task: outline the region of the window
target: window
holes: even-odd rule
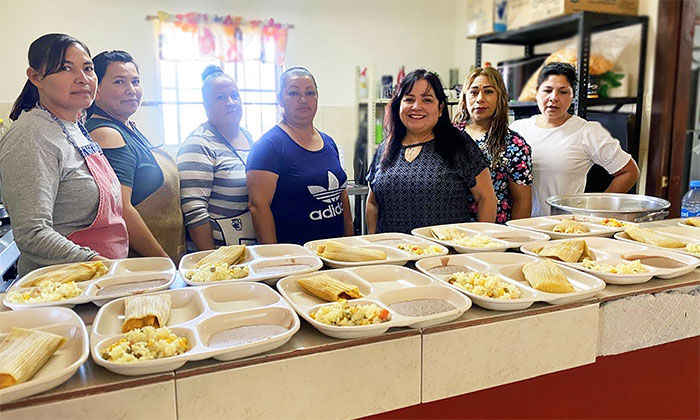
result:
[[[182,144],[189,134],[207,118],[202,104],[201,85],[201,72],[210,64],[220,65],[224,71],[236,80],[243,103],[243,117],[240,125],[248,130],[255,141],[277,123],[276,88],[278,77],[282,71],[282,67],[273,63],[264,63],[258,60],[239,62],[201,61],[180,61],[160,60],[162,114],[165,145],[177,146]]]

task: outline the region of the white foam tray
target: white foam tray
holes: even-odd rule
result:
[[[88,336],[85,325],[82,320],[76,313],[69,309],[58,307],[49,307],[47,308],[37,308],[20,311],[12,311],[0,312],[0,342],[8,334],[12,327],[41,330],[65,337],[66,341],[34,376],[26,382],[5,388],[0,390],[0,404],[4,404],[46,391],[63,383],[73,376],[80,367],[87,359],[89,352]]]
[[[304,319],[321,332],[329,336],[343,339],[369,337],[382,334],[392,327],[401,327],[422,328],[447,322],[459,317],[471,307],[471,300],[429,277],[403,266],[391,265],[375,265],[323,271],[323,273],[348,284],[358,286],[364,298],[348,300],[349,305],[373,303],[380,307],[389,310],[390,320],[382,323],[364,326],[331,326],[314,320],[309,314],[323,306],[333,304],[310,294],[299,287],[297,280],[307,276],[297,275],[284,278],[277,283],[277,287],[281,294]],[[398,314],[388,306],[394,303],[418,299],[442,299],[456,306],[453,310],[423,317],[411,317]]]
[[[249,269],[249,275],[243,278],[218,281],[214,283],[260,281],[273,285],[278,279],[291,274],[307,273],[319,270],[323,265],[321,259],[299,245],[291,244],[270,244],[266,245],[255,245],[246,247],[246,257],[240,265],[246,265]],[[210,250],[197,252],[185,255],[180,261],[179,270],[183,279],[188,285],[200,286],[212,283],[190,281],[185,276],[199,260],[214,251]],[[265,269],[285,265],[300,265],[296,269],[285,272],[266,272]]]
[[[403,265],[410,261],[414,261],[436,255],[446,255],[449,251],[446,247],[437,244],[435,241],[418,239],[414,236],[402,233],[382,233],[377,234],[316,240],[308,242],[304,245],[306,249],[315,254],[319,245],[323,245],[328,240],[332,240],[350,246],[384,251],[387,255],[387,259],[383,260],[354,262],[349,262],[333,260],[322,257],[321,258],[326,265],[332,268],[343,268],[372,265],[399,264]],[[418,255],[398,249],[398,243],[413,244],[422,247],[434,246],[436,245],[441,248],[441,253],[432,255]]]
[[[583,267],[583,263],[569,263],[552,259],[554,262],[592,274],[603,279],[606,283],[620,285],[644,283],[655,276],[664,279],[671,279],[691,272],[700,265],[700,259],[635,243],[626,243],[610,238],[589,237],[591,238],[579,238],[587,243],[589,250],[594,254],[596,264],[614,264],[630,261],[622,259],[623,255],[639,254],[654,255],[671,258],[687,265],[683,267],[672,269],[643,265],[648,271],[644,273],[626,274],[607,273]],[[534,250],[546,243],[532,243],[521,246],[521,251],[526,254],[536,256]],[[546,244],[565,243],[570,240],[555,240]]]
[[[689,226],[664,226],[660,227],[649,227],[657,232],[681,241],[694,244],[700,244],[700,229]],[[629,237],[625,232],[619,232],[614,235],[615,239],[623,241],[642,245],[662,250],[677,252],[693,256],[700,256],[685,250],[685,248],[666,248],[638,242]]]
[[[493,223],[473,222],[468,223],[441,225],[417,228],[412,230],[412,234],[418,237],[436,242],[446,246],[452,247],[456,252],[463,253],[492,252],[504,251],[510,248],[518,248],[525,243],[536,241],[548,240],[550,237],[546,234],[534,232],[527,230]],[[436,240],[431,233],[431,229],[438,227],[453,227],[462,232],[468,237],[472,237],[478,235],[487,235],[497,242],[502,246],[489,248],[475,247],[470,247],[459,245],[450,241]]]
[[[42,307],[55,306],[72,307],[77,304],[92,302],[99,306],[113,299],[130,295],[156,291],[168,289],[175,280],[176,268],[171,259],[162,257],[146,257],[142,258],[135,258],[111,260],[101,260],[108,267],[108,273],[96,279],[76,283],[83,291],[78,297],[58,301],[30,303],[13,303],[9,301],[6,294],[3,301],[4,305],[14,310]],[[159,279],[164,279],[168,281],[164,284],[141,291],[121,293],[109,295],[97,295],[100,288],[112,285],[150,281]],[[56,269],[73,263],[39,268],[29,273],[13,284],[7,292],[18,291],[29,288],[24,286],[39,276]]]
[[[499,310],[515,310],[527,308],[537,301],[541,301],[553,304],[561,304],[573,302],[593,296],[605,287],[605,283],[597,277],[573,269],[565,266],[561,268],[576,291],[569,293],[549,293],[536,290],[529,285],[522,274],[522,268],[525,264],[540,260],[536,257],[514,253],[509,253],[494,252],[492,253],[482,253],[455,255],[426,259],[416,263],[416,268],[426,274],[469,296],[474,303],[486,309]],[[449,275],[432,274],[430,270],[434,268],[447,265],[463,266],[465,272],[477,272],[497,275],[501,280],[519,287],[522,293],[522,297],[518,299],[504,300],[486,297],[475,294],[447,282]]]
[[[299,318],[280,295],[266,284],[252,282],[240,282],[236,283],[218,283],[203,287],[177,289],[158,293],[171,295],[172,305],[171,314],[167,326],[174,335],[187,337],[191,348],[185,353],[172,357],[128,363],[118,363],[105,360],[100,355],[101,351],[124,336],[121,332],[121,327],[124,320],[124,299],[112,301],[100,309],[93,324],[90,338],[91,356],[96,363],[115,373],[125,375],[141,375],[175,370],[191,360],[201,360],[212,357],[218,360],[228,361],[268,351],[285,344],[298,330],[300,326]],[[287,332],[263,340],[236,346],[220,347],[211,347],[207,344],[213,335],[224,330],[245,326],[262,324],[283,326]]]
[[[512,220],[505,223],[508,225],[547,234],[553,239],[563,239],[581,237],[610,237],[624,229],[622,228],[606,226],[601,223],[605,218],[591,216],[575,215],[567,214],[569,215],[553,215],[540,217]],[[564,219],[572,219],[581,223],[589,228],[590,232],[572,234],[568,233],[553,232],[552,229]],[[625,224],[635,225],[635,223],[624,221]]]

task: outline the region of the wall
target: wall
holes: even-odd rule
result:
[[[422,0],[311,0],[167,1],[124,0],[117,2],[98,0],[36,0],[30,3],[11,0],[0,0],[0,56],[3,64],[0,68],[0,118],[5,118],[25,79],[26,57],[29,44],[40,35],[51,32],[66,32],[85,42],[94,54],[107,49],[125,49],[132,53],[140,65],[145,91],[144,100],[158,100],[159,95],[156,79],[156,52],[152,26],[145,18],[161,9],[173,14],[194,11],[203,13],[239,15],[249,19],[273,17],[278,21],[296,25],[289,35],[286,66],[303,65],[315,74],[319,87],[320,108],[316,121],[318,128],[327,132],[345,149],[346,167],[351,168],[351,153],[357,133],[355,102],[355,67],[374,63],[377,74],[396,74],[401,63],[410,69],[420,66],[428,67],[446,76],[453,64],[451,55],[454,32],[452,22],[456,0],[435,1],[430,4],[429,14]],[[149,136],[160,137],[159,110],[143,108],[134,118]]]
[[[177,13],[196,11],[204,13],[240,15],[250,19],[272,17],[278,21],[296,25],[290,33],[286,66],[302,65],[308,67],[316,76],[319,86],[320,108],[315,122],[317,127],[333,136],[344,151],[345,168],[352,172],[352,150],[357,134],[357,118],[355,104],[355,66],[374,65],[376,75],[391,74],[395,77],[399,66],[403,64],[409,70],[418,67],[427,67],[440,73],[446,83],[449,68],[458,67],[460,82],[474,63],[476,41],[466,39],[466,3],[459,0],[435,0],[428,3],[421,0],[239,0],[235,2],[214,0],[191,1],[175,0],[125,0],[118,2],[102,0],[38,0],[28,3],[11,0],[0,0],[0,113],[0,118],[5,118],[25,79],[27,46],[40,35],[50,32],[67,32],[86,42],[94,54],[109,48],[130,50],[140,64],[145,88],[144,100],[157,100],[159,94],[156,81],[156,52],[152,26],[145,18],[159,10]],[[646,91],[640,151],[640,165],[645,172],[648,147],[648,136],[658,0],[640,0],[640,14],[650,15],[650,21]],[[159,109],[143,107],[134,118],[150,137],[159,138],[162,132]],[[522,48],[490,45],[484,50],[484,61],[494,62],[523,55]],[[627,69],[636,69],[637,49],[633,45],[626,50],[621,59]],[[640,191],[644,191],[645,173],[640,179]]]

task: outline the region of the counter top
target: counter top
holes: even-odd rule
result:
[[[49,391],[18,401],[0,406],[0,411],[38,405],[80,397],[192,377],[273,362],[283,361],[308,356],[415,337],[422,339],[429,335],[473,327],[549,314],[569,312],[574,309],[595,306],[606,302],[629,297],[700,285],[700,268],[690,273],[674,279],[666,280],[656,278],[641,284],[620,286],[608,285],[594,297],[573,303],[558,305],[536,303],[527,309],[512,311],[495,311],[484,309],[474,305],[458,319],[444,324],[423,329],[393,328],[383,335],[369,338],[344,340],[329,337],[317,331],[309,324],[302,320],[301,329],[284,345],[274,350],[261,354],[237,360],[226,362],[211,359],[195,362],[188,362],[181,368],[174,371],[160,374],[134,377],[123,376],[112,373],[94,363],[90,357],[74,376],[65,383]],[[75,310],[85,322],[89,329],[99,309],[92,304],[76,305]],[[653,222],[649,225],[675,225],[675,221]],[[184,282],[179,278],[174,287],[184,287]]]

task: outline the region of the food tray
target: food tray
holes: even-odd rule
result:
[[[80,367],[87,359],[89,352],[88,336],[85,325],[80,317],[71,310],[59,307],[49,307],[47,308],[36,308],[19,311],[12,311],[0,312],[0,342],[8,334],[12,327],[17,327],[40,330],[63,336],[67,340],[51,357],[43,367],[28,381],[12,386],[0,390],[0,403],[4,404],[52,389],[68,380]]]
[[[269,244],[267,245],[255,245],[246,247],[246,257],[240,265],[246,265],[249,269],[249,275],[243,278],[217,281],[215,283],[261,281],[273,285],[280,278],[292,274],[298,274],[316,271],[322,268],[323,264],[320,258],[314,255],[301,246],[293,244]],[[214,282],[195,282],[186,278],[185,274],[201,259],[214,251],[210,250],[197,252],[186,255],[181,259],[179,267],[180,273],[186,284],[194,286],[201,286],[214,283]],[[272,271],[276,267],[283,267],[288,266],[288,271]]]
[[[124,319],[125,299],[120,299],[110,302],[100,309],[93,324],[90,339],[91,354],[94,361],[98,364],[113,372],[124,375],[141,375],[175,370],[190,360],[200,360],[212,357],[218,360],[228,361],[268,351],[285,344],[298,330],[300,326],[299,318],[280,295],[267,285],[251,282],[240,282],[236,283],[219,283],[202,287],[177,289],[158,293],[171,295],[172,305],[171,315],[167,325],[173,334],[187,337],[191,349],[180,355],[147,361],[127,363],[118,363],[105,360],[100,355],[101,351],[124,336],[120,331]],[[275,325],[283,327],[287,331],[262,340],[229,346],[215,347],[208,345],[211,337],[219,332],[234,328],[253,325]]]
[[[492,252],[503,251],[510,248],[518,248],[525,243],[536,241],[548,240],[550,237],[546,234],[534,232],[528,230],[492,223],[474,222],[469,223],[441,225],[418,228],[412,230],[412,234],[418,237],[433,241],[443,245],[451,247],[456,251],[460,253]],[[464,232],[469,238],[478,235],[486,235],[491,237],[494,241],[502,244],[502,246],[489,248],[477,247],[470,247],[459,245],[450,241],[437,240],[432,237],[431,229],[439,226],[444,227],[454,227],[458,230]]]
[[[176,268],[171,259],[163,257],[147,257],[111,260],[102,260],[109,270],[104,276],[88,281],[76,282],[77,286],[83,290],[82,294],[76,297],[59,301],[28,303],[10,303],[7,296],[11,292],[28,288],[23,286],[39,276],[56,269],[71,264],[64,264],[45,267],[34,270],[12,285],[5,296],[3,301],[4,305],[14,310],[52,306],[72,307],[77,304],[92,302],[99,306],[113,299],[130,295],[168,289],[175,280]],[[155,281],[156,280],[165,281],[160,284],[136,291],[125,291],[104,295],[98,295],[100,289],[109,286]]]
[[[693,244],[700,244],[700,229],[689,226],[663,226],[661,227],[652,227],[652,229],[657,232],[678,240]],[[694,256],[700,256],[692,253],[683,248],[669,248],[661,247],[639,242],[632,239],[624,232],[619,232],[614,235],[615,239],[636,244],[640,244],[657,249],[676,252]]]
[[[322,257],[321,258],[326,265],[332,268],[343,268],[372,265],[399,264],[403,265],[410,261],[414,261],[436,255],[445,255],[450,251],[442,245],[438,245],[435,241],[418,239],[414,236],[402,233],[383,233],[360,236],[334,238],[310,241],[303,245],[306,249],[315,254],[318,246],[323,244],[328,240],[332,240],[350,246],[380,250],[386,252],[387,256],[386,260],[367,261],[357,262],[348,262],[333,260]],[[436,245],[441,248],[440,254],[426,255],[418,255],[398,249],[397,247],[399,243],[410,244],[425,247]]]
[[[563,239],[581,237],[611,237],[617,232],[623,231],[623,227],[613,227],[602,225],[604,218],[592,216],[576,215],[567,214],[565,215],[554,215],[531,218],[512,220],[506,222],[507,225],[517,227],[547,234],[553,239]],[[589,228],[591,232],[579,233],[567,233],[553,232],[552,230],[560,221],[565,219],[572,219],[581,223]],[[623,221],[624,223],[634,225],[632,222]]]
[[[553,293],[543,292],[533,288],[527,283],[522,272],[522,266],[528,263],[536,261],[540,258],[522,254],[493,252],[494,253],[484,253],[456,255],[426,259],[416,263],[416,268],[426,274],[469,296],[476,304],[486,309],[499,310],[515,310],[527,308],[535,301],[541,301],[553,304],[563,304],[585,299],[594,295],[605,287],[605,283],[596,277],[564,266],[562,270],[576,290],[570,293]],[[449,265],[464,266],[466,273],[470,271],[497,275],[502,281],[519,286],[522,292],[522,297],[518,299],[503,300],[481,296],[467,291],[459,287],[450,284],[446,281],[450,274],[435,274],[430,270]]]
[[[380,307],[389,310],[390,320],[382,323],[363,326],[333,326],[324,324],[313,319],[310,314],[319,308],[332,303],[318,298],[306,292],[298,286],[297,280],[306,276],[297,275],[284,278],[277,283],[277,287],[284,298],[288,300],[297,313],[318,330],[329,336],[343,339],[369,337],[384,334],[389,328],[407,326],[413,328],[422,328],[450,321],[459,317],[471,307],[471,300],[427,276],[402,266],[392,265],[375,265],[323,271],[323,273],[348,284],[358,286],[364,298],[348,300],[349,305],[373,303]],[[439,299],[451,303],[456,309],[431,315],[416,317],[406,316],[396,313],[389,305],[399,302],[418,299]]]
[[[664,279],[671,279],[691,272],[700,265],[700,259],[636,243],[623,243],[614,239],[608,238],[592,237],[588,238],[579,238],[586,241],[589,250],[593,253],[596,262],[606,264],[615,264],[629,261],[622,259],[622,255],[643,254],[671,258],[685,264],[682,268],[662,268],[641,264],[650,271],[643,273],[625,274],[607,273],[583,267],[583,263],[570,263],[552,259],[554,262],[595,275],[609,284],[621,285],[643,283],[655,276]],[[529,255],[536,255],[533,250],[546,244],[544,243],[532,243],[521,246],[521,251]],[[556,240],[547,244],[555,244],[567,242],[569,240]]]

